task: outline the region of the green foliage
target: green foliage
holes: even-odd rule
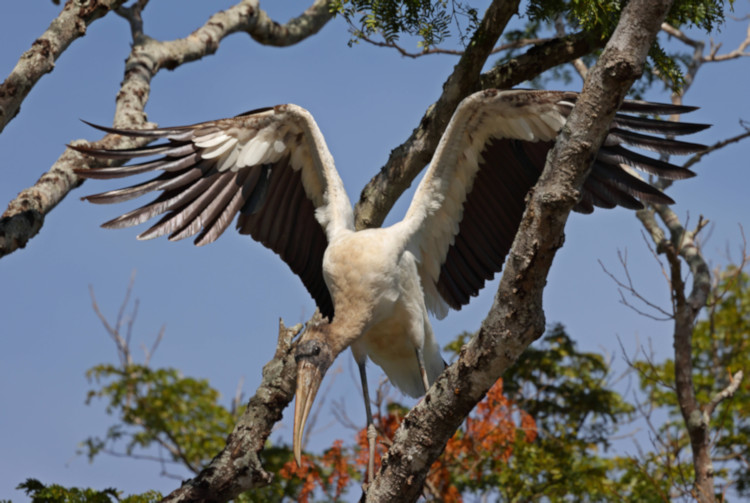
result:
[[[236,418],[227,408],[219,404],[220,394],[204,380],[183,377],[176,369],[151,369],[145,366],[134,364],[121,368],[111,365],[99,365],[87,371],[87,376],[98,384],[104,383],[100,389],[89,391],[87,403],[95,397],[103,398],[108,401],[106,412],[119,416],[120,423],[110,428],[104,438],[89,438],[84,444],[90,459],[120,440],[127,439],[126,454],[133,455],[136,449],[146,449],[155,444],[165,447],[170,453],[171,461],[183,463],[195,473],[224,446],[226,436],[230,433]]]
[[[108,429],[104,437],[90,437],[82,443],[91,461],[100,453],[115,453],[120,441],[125,441],[124,453],[134,458],[162,460],[149,454],[151,448],[158,445],[168,452],[172,463],[197,473],[225,446],[226,437],[232,430],[238,414],[220,403],[221,394],[209,385],[208,381],[183,376],[175,369],[152,369],[143,365],[132,364],[122,367],[105,364],[92,367],[86,375],[101,387],[88,392],[87,404],[96,397],[105,400],[107,413],[118,418],[118,422]],[[239,496],[235,501],[268,503],[294,500],[305,482],[297,478],[276,477],[270,485]],[[273,446],[269,443],[262,453],[263,465],[273,473],[278,473],[284,465],[294,460],[290,446]],[[142,500],[122,500],[137,503]]]
[[[68,488],[55,484],[46,486],[38,480],[30,478],[16,488],[21,489],[31,498],[32,503],[111,503],[115,501],[125,503],[150,503],[162,500],[162,495],[154,490],[138,495],[133,495],[122,498],[120,492],[110,488],[100,491],[89,488],[80,488],[74,487]]]
[[[697,323],[692,336],[693,362],[693,380],[698,403],[706,404],[730,384],[730,376],[741,369],[747,372],[750,349],[750,276],[730,266],[720,275],[720,279],[708,302],[709,310],[708,318]],[[717,475],[728,481],[733,479],[735,488],[740,495],[750,496],[750,472],[741,460],[750,458],[750,386],[746,377],[743,384],[731,400],[723,402],[711,418],[711,429],[714,433],[713,454],[716,459],[714,463]],[[648,360],[641,360],[634,363],[635,368],[639,371],[641,388],[647,395],[649,403],[668,412],[670,419],[658,429],[660,438],[669,438],[677,450],[688,447],[689,443],[674,389],[674,361],[669,359],[658,364]],[[664,477],[677,478],[680,472],[692,473],[692,464],[684,461],[664,468]]]
[[[628,2],[621,0],[530,0],[526,14],[532,21],[543,21],[549,23],[560,17],[564,17],[570,26],[606,38],[612,34],[619,20],[622,9]],[[714,0],[678,0],[673,3],[665,21],[676,27],[696,27],[710,33],[724,22],[724,7],[726,3],[732,4],[733,0],[726,2]]]
[[[546,30],[552,32],[555,21],[562,21],[573,32],[583,31],[593,37],[604,41],[611,36],[619,20],[622,9],[627,2],[620,0],[530,0],[526,12],[526,29],[504,35],[507,41],[511,41],[522,33],[528,38],[539,37]],[[685,60],[690,58],[684,53],[669,53],[658,39],[649,51],[649,58],[641,80],[635,84],[630,94],[638,98],[657,81],[662,82],[673,90],[679,90],[684,84],[683,70]],[[724,10],[727,3],[731,9],[733,1],[725,2],[714,0],[679,0],[674,3],[665,21],[679,29],[694,27],[709,33],[714,31],[724,23]],[[536,87],[543,87],[547,82],[557,80],[570,81],[571,75],[567,69],[556,68],[532,84]],[[514,55],[516,51],[511,51],[497,63],[502,63]],[[588,59],[587,64],[591,64],[594,60]]]
[[[554,500],[573,496],[593,501],[606,500],[617,495],[619,489],[610,474],[615,467],[614,461],[601,455],[601,451],[606,451],[617,424],[630,418],[634,408],[624,400],[622,396],[608,387],[609,365],[601,354],[578,352],[575,343],[561,325],[554,325],[537,345],[527,348],[518,363],[504,375],[504,388],[506,395],[537,420],[538,436],[536,442],[518,445],[506,471],[502,487],[517,500],[538,499],[543,495]]]
[[[629,418],[634,409],[616,392],[608,388],[609,366],[602,355],[595,353],[584,353],[577,351],[575,343],[561,325],[554,325],[542,339],[538,347],[532,346],[525,351],[517,364],[504,375],[504,389],[506,394],[535,419],[543,431],[556,435],[574,435],[584,443],[601,445],[606,449],[609,445],[608,440],[618,422]]]
[[[350,44],[361,38],[369,38],[373,36],[379,36],[389,43],[395,43],[403,34],[418,38],[418,47],[428,49],[442,43],[450,34],[450,26],[453,21],[460,27],[459,19],[466,19],[467,25],[460,34],[473,32],[478,22],[477,10],[463,3],[444,0],[335,0],[332,5],[332,11],[342,16],[352,26],[353,38]]]
[[[369,40],[380,37],[388,44],[396,44],[402,36],[417,37],[417,46],[424,50],[440,45],[455,31],[464,45],[479,24],[479,12],[467,2],[439,0],[334,0],[331,9],[349,23],[353,35],[349,45],[363,39]],[[524,29],[508,30],[504,35],[505,41],[511,43],[519,40],[545,37],[557,32],[555,23],[560,22],[572,32],[583,32],[603,42],[611,36],[620,18],[622,9],[627,2],[623,0],[530,0],[524,15]],[[658,39],[649,52],[649,57],[642,79],[636,83],[630,95],[639,97],[658,80],[677,92],[684,84],[683,74],[688,53],[667,51]],[[673,5],[667,17],[667,22],[679,29],[695,27],[710,34],[724,23],[724,8],[731,8],[733,1],[705,0],[677,0]],[[566,65],[555,68],[531,81],[531,87],[544,87],[550,81],[570,82],[573,76]],[[495,64],[501,64],[516,56],[522,47],[516,46],[504,52]],[[595,51],[583,59],[588,65],[592,64],[599,51]]]

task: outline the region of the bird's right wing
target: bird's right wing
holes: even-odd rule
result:
[[[110,159],[162,156],[156,159],[132,165],[75,170],[84,178],[109,179],[161,171],[156,178],[131,186],[85,197],[91,203],[118,203],[155,191],[162,193],[149,203],[103,224],[104,228],[122,228],[139,224],[159,215],[164,216],[137,238],[146,240],[168,234],[171,241],[196,235],[195,244],[200,246],[212,242],[220,236],[238,213],[237,226],[240,233],[249,235],[278,254],[301,279],[325,317],[333,317],[333,305],[322,275],[322,257],[328,242],[339,232],[353,230],[352,208],[323,137],[309,112],[295,105],[280,105],[229,118],[187,126],[146,130],[126,130],[94,126],[106,132],[129,136],[168,140],[167,142],[129,150],[112,150],[75,146],[76,150],[95,157]]]

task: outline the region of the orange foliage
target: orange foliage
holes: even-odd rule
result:
[[[343,440],[336,440],[331,448],[319,459],[317,464],[313,462],[309,456],[303,454],[300,467],[294,460],[287,461],[278,474],[283,478],[289,479],[297,478],[303,481],[302,487],[297,498],[300,503],[307,503],[310,497],[317,488],[333,488],[333,500],[338,500],[349,483],[351,478],[349,471],[349,457],[344,454],[342,448]]]
[[[493,385],[465,423],[447,443],[444,453],[433,465],[428,475],[427,483],[431,490],[439,494],[445,503],[457,503],[463,501],[460,492],[452,482],[453,477],[458,474],[463,478],[478,480],[489,470],[501,470],[512,454],[518,430],[522,431],[524,442],[533,442],[537,435],[536,422],[530,415],[516,407],[503,393],[502,378]],[[292,461],[288,462],[279,474],[284,478],[298,477],[304,481],[302,490],[298,498],[300,502],[306,503],[316,487],[335,489],[335,496],[337,500],[351,480],[349,467],[353,462],[364,474],[368,459],[367,431],[365,427],[357,433],[357,447],[351,455],[342,449],[342,440],[336,440],[333,445],[316,464],[304,455],[301,468]],[[375,463],[378,467],[403,417],[400,411],[396,410],[385,414],[377,414],[374,418],[379,435],[376,445]]]
[[[301,465],[298,466],[294,460],[287,461],[281,469],[279,475],[284,478],[290,479],[294,477],[304,481],[298,498],[299,503],[307,503],[311,495],[317,486],[321,485],[321,478],[320,473],[316,466],[313,464],[308,456],[303,455],[301,459]]]
[[[322,464],[330,469],[331,473],[327,478],[327,482],[329,486],[335,488],[334,499],[336,500],[342,495],[344,490],[349,483],[351,477],[348,470],[349,461],[342,451],[342,440],[336,440],[331,448],[325,454],[322,460]]]
[[[520,427],[525,433],[525,441],[529,442],[536,438],[536,427],[533,418],[526,413],[516,408],[510,400],[502,394],[502,379],[499,379],[487,393],[485,397],[466,420],[465,426],[457,431],[447,444],[443,455],[434,463],[428,476],[428,480],[447,502],[460,502],[462,499],[459,491],[451,482],[451,474],[458,474],[479,481],[487,469],[499,470],[505,465],[512,454],[517,431]],[[516,417],[520,424],[515,424]]]

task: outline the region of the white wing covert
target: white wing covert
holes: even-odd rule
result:
[[[427,307],[440,318],[447,314],[449,308],[460,309],[500,270],[513,241],[524,211],[526,195],[539,178],[558,131],[562,128],[578,96],[575,92],[518,90],[508,91],[486,90],[471,95],[460,103],[437,148],[429,168],[419,186],[403,222],[410,240],[407,246],[419,257],[421,278]],[[610,128],[610,132],[599,152],[581,192],[581,199],[574,210],[589,214],[595,206],[610,208],[618,206],[635,209],[643,208],[641,201],[655,203],[673,203],[670,198],[641,179],[633,168],[668,179],[686,178],[695,175],[687,169],[628,150],[622,143],[664,154],[685,154],[703,150],[703,145],[656,137],[634,131],[667,135],[689,134],[705,129],[708,125],[666,121],[618,113]],[[691,107],[625,100],[619,112],[642,114],[676,114],[692,111]]]
[[[158,170],[162,172],[156,178],[128,187],[85,197],[91,203],[118,203],[155,191],[162,193],[149,203],[103,224],[104,228],[121,228],[139,224],[159,215],[164,216],[137,238],[146,240],[168,234],[171,241],[196,235],[195,244],[200,246],[215,241],[238,215],[237,228],[241,234],[248,234],[279,255],[301,279],[325,317],[333,318],[333,305],[322,275],[322,257],[328,242],[337,232],[353,229],[352,208],[323,137],[309,112],[295,105],[280,105],[275,107],[256,110],[231,118],[185,126],[147,130],[124,130],[91,125],[106,132],[130,136],[168,140],[164,143],[127,150],[109,150],[77,146],[73,148],[91,156],[108,159],[162,156],[156,159],[133,165],[76,170],[81,177],[101,179],[119,178]]]

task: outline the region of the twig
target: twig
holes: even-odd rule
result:
[[[618,291],[621,299],[620,302],[642,316],[659,321],[666,321],[673,318],[673,314],[668,312],[664,309],[644,297],[635,287],[627,265],[627,261],[622,252],[618,250],[618,258],[625,274],[626,281],[623,282],[607,269],[601,260],[597,260],[602,269],[615,283],[618,287]],[[625,297],[623,290],[627,292],[648,307],[664,316],[659,317],[642,310],[630,303]]]
[[[708,147],[704,150],[690,157],[683,165],[684,168],[689,168],[702,160],[705,156],[723,148],[734,143],[738,143],[746,138],[750,137],[750,130],[744,121],[740,121],[740,124],[747,130],[744,132],[720,141]]]
[[[150,350],[143,346],[144,356],[144,366],[148,366],[150,364],[150,360],[158,347],[163,338],[165,334],[166,326],[162,325],[159,330]]]
[[[461,50],[443,49],[438,47],[426,48],[419,52],[410,52],[405,49],[395,42],[386,40],[380,41],[374,40],[363,32],[355,28],[351,24],[353,33],[360,40],[377,47],[388,48],[395,50],[405,57],[416,59],[424,56],[435,55],[449,55],[460,56],[464,54],[466,50]],[[493,55],[505,51],[519,49],[524,47],[546,43],[555,39],[553,38],[532,38],[530,39],[520,39],[515,41],[502,44],[492,49],[489,54]]]

